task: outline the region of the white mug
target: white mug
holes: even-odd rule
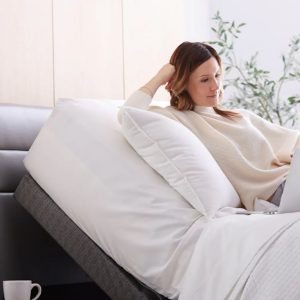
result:
[[[41,286],[40,285],[36,283],[32,283],[32,281],[30,280],[16,280],[14,281],[3,281],[3,285],[4,299],[6,300],[35,300],[39,298],[41,294],[42,290]],[[37,295],[33,298],[31,299],[31,291],[35,286],[38,290]]]

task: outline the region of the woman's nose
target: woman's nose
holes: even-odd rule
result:
[[[218,79],[213,79],[210,87],[212,91],[213,90],[218,90],[220,85],[220,83]]]

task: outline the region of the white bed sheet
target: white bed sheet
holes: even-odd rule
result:
[[[285,299],[294,300],[300,300],[300,285],[299,287],[300,278],[300,222],[297,222],[286,230],[270,247],[267,252],[259,262],[249,277],[244,288],[243,288],[239,299],[244,300],[262,299],[279,300]]]
[[[239,299],[245,285],[249,277],[259,262],[268,252],[276,240],[281,236],[292,226],[300,220],[300,213],[289,214],[275,215],[270,216],[266,215],[230,215],[215,219],[208,223],[202,231],[200,235],[196,235],[194,239],[194,244],[190,243],[194,249],[194,251],[184,277],[179,284],[180,295],[178,300],[221,299]],[[197,226],[196,222],[193,226]]]

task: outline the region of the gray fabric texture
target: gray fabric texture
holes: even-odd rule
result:
[[[39,131],[42,126],[51,113],[52,109],[50,108],[26,106],[11,104],[0,104],[0,193],[5,192],[14,192],[20,180],[25,173],[25,168],[23,162],[24,157],[31,146]]]
[[[67,252],[112,300],[125,300],[168,299],[154,291],[136,279],[117,264],[107,255],[72,221],[40,187],[28,173],[23,178],[15,193],[15,197]]]
[[[27,106],[15,105],[4,104],[0,104],[0,150],[28,150],[32,144],[40,129],[50,114],[52,109],[48,108]]]
[[[23,176],[26,172],[23,162],[24,158],[28,151],[24,151],[14,150],[13,151],[7,150],[0,150],[0,192],[14,192],[18,184]]]
[[[30,279],[40,283],[42,286],[50,285],[69,284],[83,282],[91,282],[90,278],[79,267],[52,238],[13,197],[13,193],[0,193],[0,282],[7,280]]]

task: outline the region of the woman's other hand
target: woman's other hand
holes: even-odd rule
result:
[[[169,92],[172,76],[174,75],[175,71],[175,67],[169,63],[163,66],[152,79],[139,89],[141,90],[153,97],[159,87],[163,85],[167,84],[166,88]]]
[[[156,75],[159,80],[160,78],[161,85],[163,85],[169,83],[173,76],[175,72],[175,68],[172,64],[168,63],[167,63],[158,71],[157,75]]]

